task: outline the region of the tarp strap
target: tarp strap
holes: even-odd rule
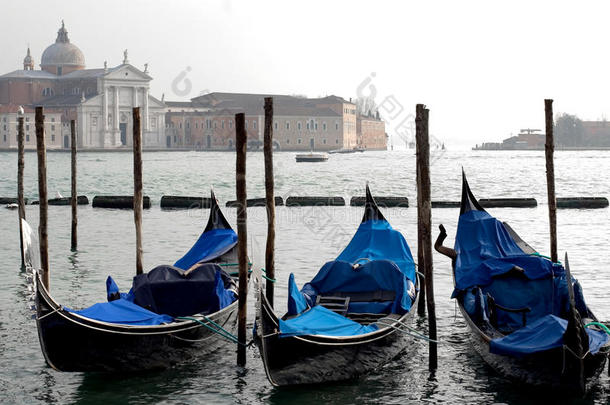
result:
[[[178,317],[175,319],[188,320],[193,321],[198,323],[205,327],[211,331],[225,338],[234,343],[239,344],[246,346],[246,345],[241,343],[236,336],[232,334],[215,322],[204,315],[202,316],[207,323],[195,318],[191,317]],[[216,328],[213,328],[209,325],[212,325]]]

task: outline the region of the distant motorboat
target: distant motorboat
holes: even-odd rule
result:
[[[343,154],[347,153],[364,152],[364,148],[354,148],[350,149],[338,149],[329,151],[329,153],[334,154],[338,153]]]
[[[10,203],[5,206],[5,208],[13,210],[13,209],[17,209],[18,208],[18,204],[14,203]]]
[[[327,161],[329,157],[327,153],[315,153],[311,152],[309,153],[301,154],[297,154],[296,157],[296,162],[322,162]]]

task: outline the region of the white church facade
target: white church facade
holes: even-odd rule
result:
[[[41,57],[40,70],[34,69],[34,62],[29,49],[23,63],[23,68],[0,76],[0,121],[8,124],[0,126],[0,149],[12,149],[17,147],[16,136],[16,112],[21,105],[29,112],[36,106],[44,107],[46,115],[60,122],[61,133],[47,133],[49,148],[68,148],[70,137],[70,120],[76,120],[78,147],[84,149],[114,149],[131,146],[133,122],[132,111],[133,107],[140,107],[144,148],[164,148],[166,144],[165,135],[165,104],[149,94],[151,80],[146,63],[143,71],[130,64],[125,50],[122,64],[109,68],[105,62],[103,68],[86,69],[84,54],[69,40],[67,31],[62,21],[55,43],[46,48]],[[26,144],[27,148],[35,147],[35,138],[30,136]]]

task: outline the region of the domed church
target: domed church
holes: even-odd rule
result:
[[[29,47],[23,62],[23,68],[0,76],[0,149],[11,149],[16,147],[16,113],[19,106],[24,106],[26,113],[26,121],[33,121],[33,113],[30,120],[27,112],[38,106],[44,106],[46,116],[61,122],[46,131],[48,148],[70,148],[70,120],[76,120],[78,147],[86,149],[131,147],[132,138],[132,107],[141,107],[143,147],[156,148],[165,147],[165,104],[148,93],[152,78],[149,74],[147,63],[142,71],[130,64],[128,58],[128,51],[124,50],[121,64],[110,68],[106,62],[102,68],[87,69],[83,52],[71,42],[63,20],[54,43],[47,47],[41,55],[40,70],[35,70],[35,62]],[[34,125],[26,125],[26,147],[35,147]]]

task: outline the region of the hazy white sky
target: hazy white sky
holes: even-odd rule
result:
[[[233,1],[106,0],[100,1],[37,0],[24,2],[8,1],[2,2],[0,74],[22,68],[22,60],[29,42],[37,68],[42,51],[55,40],[61,19],[65,20],[70,39],[84,52],[88,68],[101,68],[106,59],[110,67],[121,63],[124,49],[128,48],[130,63],[142,69],[146,62],[153,78],[151,93],[159,99],[164,92],[166,100],[183,100],[196,96],[203,91],[212,91],[320,95],[335,94],[347,98],[356,96],[359,84],[371,77],[360,93],[369,94],[374,86],[376,102],[384,107],[388,133],[402,131],[401,122],[414,112],[416,103],[425,103],[430,109],[430,129],[432,134],[449,144],[470,146],[483,141],[498,141],[525,127],[544,128],[544,98],[555,98],[555,112],[575,113],[585,120],[610,116],[609,83],[609,30],[610,2],[519,1],[493,2],[441,1]]]

